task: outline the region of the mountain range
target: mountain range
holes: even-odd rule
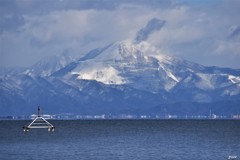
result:
[[[149,35],[161,29],[164,25],[165,21],[154,19],[138,32],[135,39],[116,42],[101,48],[94,49],[78,58],[73,58],[67,53],[46,58],[27,68],[0,68],[0,115],[12,115],[29,114],[33,113],[38,105],[42,106],[43,112],[53,114],[67,113],[82,114],[154,114],[163,115],[167,114],[186,115],[208,115],[210,110],[215,114],[222,115],[240,114],[240,70],[236,69],[216,67],[208,67],[173,56],[166,55],[158,49],[145,41]]]

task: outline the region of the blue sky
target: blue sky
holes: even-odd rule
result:
[[[0,0],[0,66],[29,66],[44,57],[67,52],[76,56],[79,56],[96,47],[102,47],[113,42],[134,38],[138,30],[145,26],[150,19],[157,18],[167,22],[162,29],[149,37],[147,41],[159,48],[165,54],[173,55],[208,66],[216,65],[214,66],[240,68],[240,1],[238,0],[113,0],[50,0]]]

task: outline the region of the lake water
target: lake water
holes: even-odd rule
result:
[[[50,119],[50,122],[56,126],[55,132],[48,132],[47,129],[32,129],[27,133],[23,133],[22,126],[31,121],[0,121],[0,160],[33,160],[31,159],[42,160],[54,159],[63,160],[71,159],[82,160],[206,160],[218,160],[235,159],[240,160],[240,121],[226,120],[72,120],[65,121],[61,120],[54,121]]]

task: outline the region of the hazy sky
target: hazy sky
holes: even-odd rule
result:
[[[210,66],[214,65],[218,66],[240,68],[240,0],[0,0],[0,66],[29,66],[44,57],[67,52],[76,55],[80,55],[91,49],[98,47],[103,47],[110,43],[127,39],[133,39],[138,31],[145,26],[150,19],[157,18],[166,22],[163,28],[150,36],[147,41],[159,48],[166,54],[174,55],[205,65]]]

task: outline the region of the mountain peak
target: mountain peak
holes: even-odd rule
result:
[[[71,70],[68,74],[74,75],[78,79],[90,80],[94,80],[108,85],[109,84],[120,85],[125,84],[129,85],[134,88],[148,91],[157,92],[162,89],[167,90],[171,89],[175,84],[179,82],[178,78],[172,70],[167,68],[169,65],[174,66],[174,62],[178,62],[179,60],[169,56],[162,54],[158,49],[146,42],[134,43],[131,41],[127,40],[123,41],[117,42],[103,49],[94,50],[89,52],[85,57],[92,57],[88,59],[84,58],[84,61],[79,61],[75,68]],[[140,77],[137,81],[136,77]],[[88,56],[94,54],[94,56]]]
[[[158,31],[164,26],[166,22],[165,20],[161,20],[156,18],[154,18],[150,20],[144,28],[140,29],[137,33],[135,40],[137,43],[147,40],[150,35],[151,34],[156,31]]]

